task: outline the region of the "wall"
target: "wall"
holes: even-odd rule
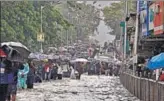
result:
[[[124,87],[128,89],[127,90],[135,96],[142,100],[143,101],[164,101],[164,81],[163,83],[161,82],[157,82],[153,80],[144,78],[140,78],[140,77],[133,76],[130,74],[125,73],[121,73],[120,78],[120,80]]]

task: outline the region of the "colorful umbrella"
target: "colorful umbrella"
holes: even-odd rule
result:
[[[164,53],[162,53],[160,54],[155,56],[150,59],[147,64],[147,67],[152,70],[163,68],[164,68]]]

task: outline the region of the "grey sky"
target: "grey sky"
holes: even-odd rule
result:
[[[102,46],[104,43],[104,42],[108,41],[106,42],[110,41],[110,43],[113,39],[114,41],[115,36],[107,34],[107,33],[111,31],[111,29],[107,26],[106,26],[104,21],[101,20],[100,23],[99,27],[98,25],[98,30],[99,34],[97,34],[94,38],[98,40]],[[99,9],[101,9],[107,6],[111,6],[109,5],[113,2],[120,2],[118,1],[96,1],[98,2],[94,4],[95,7]],[[87,4],[92,4],[93,6],[93,1],[87,1]],[[103,13],[101,11],[100,16],[103,17]]]

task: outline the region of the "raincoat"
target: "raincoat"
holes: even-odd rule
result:
[[[29,67],[28,63],[26,63],[23,65],[24,67],[21,71],[19,68],[18,75],[18,87],[21,88],[25,88],[23,89],[27,88],[26,82],[27,80],[27,75],[29,71]]]

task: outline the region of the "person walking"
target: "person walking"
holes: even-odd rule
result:
[[[78,74],[77,79],[81,80],[80,79],[83,72],[83,65],[82,67],[83,63],[79,62],[77,64],[77,70]]]
[[[9,83],[8,90],[8,96],[7,101],[16,101],[17,87],[18,75],[18,71],[20,64],[19,62],[15,61],[13,63],[12,69],[13,77],[14,75],[13,81],[10,85]]]

